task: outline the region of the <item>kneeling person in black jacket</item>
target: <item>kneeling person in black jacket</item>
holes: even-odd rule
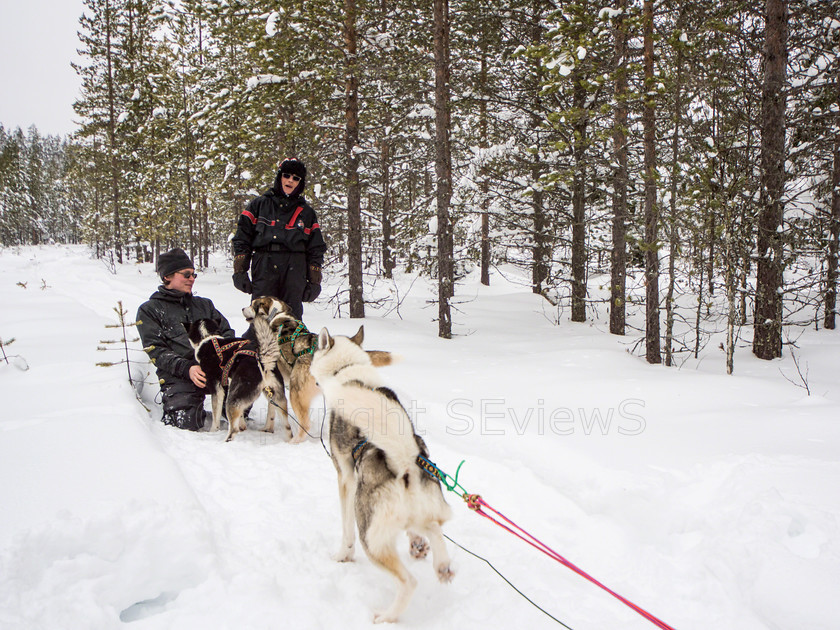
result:
[[[193,295],[193,286],[197,275],[192,261],[182,249],[176,248],[159,256],[156,269],[163,283],[137,311],[138,329],[143,345],[156,368],[162,395],[164,424],[176,426],[183,429],[198,430],[204,426],[204,397],[210,393],[205,390],[206,378],[197,361],[185,327],[200,319],[211,319],[218,323],[223,337],[232,338],[235,334],[225,317],[217,310],[210,299]]]
[[[273,187],[264,194],[251,201],[240,216],[237,229],[232,241],[234,256],[233,286],[254,298],[266,296],[276,297],[289,305],[297,318],[302,319],[304,302],[313,302],[321,292],[322,266],[326,247],[315,212],[302,196],[306,181],[306,167],[298,159],[285,159],[277,172]]]

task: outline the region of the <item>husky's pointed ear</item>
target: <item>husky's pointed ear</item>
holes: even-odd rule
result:
[[[328,331],[326,327],[320,331],[318,338],[318,350],[323,350],[328,349],[332,347],[334,342]]]
[[[362,324],[359,329],[355,335],[349,339],[357,345],[361,347],[364,339],[364,328]]]

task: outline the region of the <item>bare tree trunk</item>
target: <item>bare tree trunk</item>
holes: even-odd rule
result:
[[[209,252],[211,245],[211,241],[208,206],[206,192],[202,191],[200,196],[201,200],[202,214],[202,222],[204,226],[204,256],[203,263],[206,269],[209,265]]]
[[[111,193],[113,208],[114,248],[118,264],[123,262],[121,228],[119,180],[116,141],[116,132],[115,95],[111,43],[112,23],[110,2],[106,1],[105,9],[106,25],[106,50],[107,72],[108,103],[109,113],[108,127],[111,180]]]
[[[393,240],[392,229],[392,198],[390,168],[390,144],[388,138],[382,138],[380,152],[380,169],[382,173],[382,189],[383,193],[382,208],[382,232],[383,236],[382,251],[382,260],[384,278],[392,278],[392,274],[395,264],[392,244]]]
[[[752,217],[754,209],[752,202],[741,204],[740,223],[742,230],[739,240],[740,260],[739,273],[740,300],[738,321],[739,325],[746,325],[749,319],[748,306],[748,299],[749,295],[748,282],[753,262],[751,248],[748,243],[752,238]],[[749,95],[745,105],[747,109],[746,116],[746,125],[744,133],[747,139],[745,157],[748,164],[755,163],[755,152],[753,142],[754,135],[753,130],[757,116],[753,115],[755,99],[754,95]],[[749,79],[750,70],[745,66],[742,72],[744,86]]]
[[[363,289],[361,206],[361,190],[358,172],[359,160],[356,152],[359,140],[358,117],[359,108],[358,93],[357,40],[356,23],[357,13],[356,0],[345,0],[344,5],[345,81],[345,149],[348,209],[348,252],[349,310],[351,318],[363,318],[365,314]]]
[[[628,164],[627,141],[628,110],[627,103],[627,70],[626,66],[627,48],[627,33],[625,29],[624,18],[627,6],[627,0],[619,0],[618,8],[620,13],[617,19],[615,31],[615,54],[614,61],[615,83],[614,91],[616,104],[614,113],[613,134],[614,151],[616,166],[614,177],[611,266],[610,315],[610,333],[624,336],[626,320],[626,267],[627,263],[626,240]]]
[[[682,49],[681,44],[676,53],[676,66],[674,92],[674,116],[673,120],[672,157],[670,191],[669,243],[668,284],[665,302],[666,314],[665,353],[665,366],[673,366],[674,297],[676,278],[676,259],[679,248],[679,230],[677,206],[677,196],[678,180],[681,169],[679,158],[680,137],[682,117]],[[683,21],[682,10],[678,18],[677,28],[681,31]]]
[[[727,330],[725,351],[727,374],[732,374],[734,370],[735,332],[736,313],[736,302],[735,298],[737,277],[736,262],[736,255],[733,236],[733,222],[731,214],[731,205],[728,201],[725,205],[725,221],[724,228],[725,232],[724,247],[725,288],[728,308],[727,315]]]
[[[532,273],[532,291],[536,294],[543,294],[549,273],[549,258],[551,251],[551,237],[548,233],[549,227],[548,219],[544,205],[544,195],[539,186],[532,196],[532,209],[534,228],[534,239]],[[542,123],[542,119],[538,111],[541,107],[539,92],[541,85],[542,65],[539,59],[533,59],[528,88],[534,95],[534,111],[531,116],[531,125],[534,130],[539,129]],[[536,46],[541,45],[542,35],[542,17],[544,10],[544,4],[541,0],[537,0],[532,10],[531,33],[531,45]],[[534,155],[531,165],[531,177],[534,182],[538,181],[543,170],[543,166],[538,150]],[[536,141],[539,150],[539,137]]]
[[[717,216],[715,210],[709,211],[708,237],[709,255],[707,259],[707,274],[709,295],[713,297],[715,293],[714,272],[716,254],[717,232],[718,228],[717,223]],[[719,194],[718,185],[713,185],[713,193],[715,196]]]
[[[571,318],[574,322],[586,322],[586,265],[585,194],[586,178],[585,151],[588,119],[585,111],[586,93],[576,69],[573,90],[573,104],[575,119],[573,124],[574,134],[574,165],[572,199],[573,218],[572,223],[572,252],[571,269],[572,273]]]
[[[586,147],[586,128],[588,121],[586,111],[586,90],[581,83],[576,70],[572,97],[575,114],[575,120],[573,125],[575,142],[573,150],[574,156],[574,172],[572,184],[572,322],[586,322],[586,165],[585,161]]]
[[[827,262],[827,283],[825,297],[825,305],[824,326],[828,329],[834,329],[837,309],[838,259],[840,252],[840,131],[835,137],[833,164],[832,189],[832,206],[830,223]],[[835,78],[835,85],[838,105],[840,103],[840,72]]]
[[[699,269],[699,273],[697,303],[695,317],[695,333],[694,356],[695,359],[699,358],[699,353],[701,342],[701,333],[702,311],[704,301],[703,297],[704,281],[704,272],[706,268],[702,256],[702,247],[701,245],[702,239],[698,234],[697,239],[697,269]]]
[[[781,326],[782,322],[783,252],[781,231],[784,211],[782,200],[785,181],[785,83],[787,56],[788,13],[786,0],[767,0],[766,7],[764,83],[762,93],[762,144],[761,159],[762,167],[761,208],[758,225],[758,261],[753,351],[758,358],[770,360],[781,356],[782,346]]]
[[[661,363],[659,307],[658,210],[656,199],[656,186],[655,105],[652,94],[655,79],[654,72],[653,33],[653,0],[644,0],[644,65],[645,87],[643,118],[644,152],[645,230],[646,321],[646,360],[653,364]]]
[[[436,137],[435,142],[436,157],[435,164],[436,177],[438,266],[439,336],[446,339],[451,338],[452,330],[450,299],[454,294],[453,233],[449,209],[451,197],[452,168],[451,161],[450,138],[449,75],[449,9],[448,0],[434,0],[434,45]]]
[[[532,207],[534,227],[534,241],[532,275],[532,289],[533,293],[542,295],[544,289],[546,288],[544,284],[548,278],[548,258],[550,251],[548,231],[548,222],[544,205],[544,195],[541,189],[535,189],[532,196]],[[531,177],[536,182],[541,173],[541,165],[537,157],[531,165]]]
[[[481,214],[480,243],[480,282],[487,287],[490,283],[490,274],[491,254],[489,232],[489,174],[486,167],[482,167],[480,175],[481,181],[479,186]],[[479,113],[480,145],[481,149],[487,149],[489,145],[486,97],[487,69],[486,57],[482,54],[480,74],[481,96]]]

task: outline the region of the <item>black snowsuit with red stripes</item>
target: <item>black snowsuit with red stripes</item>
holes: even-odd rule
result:
[[[274,187],[250,202],[239,218],[237,231],[232,240],[234,257],[245,255],[250,264],[253,298],[269,295],[279,298],[290,306],[298,318],[302,320],[304,295],[307,288],[307,274],[310,266],[322,267],[326,244],[322,235],[316,214],[301,195],[286,196],[282,191],[279,172]]]

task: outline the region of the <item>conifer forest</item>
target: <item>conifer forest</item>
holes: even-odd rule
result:
[[[184,247],[199,265],[208,265],[209,252],[225,251],[244,204],[269,188],[283,157],[298,157],[308,166],[306,197],[317,213],[328,245],[325,276],[344,279],[341,299],[353,318],[365,315],[365,283],[405,272],[427,277],[437,285],[438,335],[451,337],[460,283],[469,272],[489,284],[491,268],[519,267],[530,279],[531,288],[573,321],[588,322],[600,306],[610,333],[639,337],[638,353],[651,363],[678,364],[680,354],[696,353],[707,329],[727,330],[727,366],[739,342],[763,360],[781,356],[793,327],[835,328],[840,220],[840,0],[610,0],[414,0],[87,0],[78,27],[82,90],[74,108],[79,129],[62,138],[0,126],[0,246],[83,242],[110,266],[150,260],[173,246]]]

